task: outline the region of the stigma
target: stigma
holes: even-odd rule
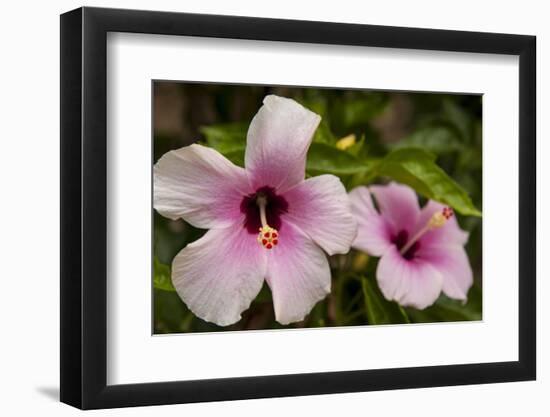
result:
[[[279,237],[277,230],[267,225],[259,228],[258,241],[263,247],[267,249],[271,249],[276,246],[277,246]]]
[[[446,223],[454,214],[453,209],[449,207],[445,207],[440,211],[434,213],[430,219],[427,225],[428,228],[431,229],[439,228],[446,224]]]
[[[279,241],[279,234],[278,230],[268,225],[266,215],[266,211],[267,199],[262,195],[257,197],[256,202],[258,206],[260,214],[260,218],[262,226],[259,229],[259,233],[257,239],[260,244],[265,248],[269,250],[273,248],[278,245]]]

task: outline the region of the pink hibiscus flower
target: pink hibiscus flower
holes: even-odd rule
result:
[[[210,229],[202,238],[186,246],[174,259],[172,265],[172,281],[179,295],[194,314],[203,319],[224,326],[237,322],[259,292],[265,278],[272,292],[276,321],[285,324],[303,320],[317,302],[330,292],[331,276],[326,254],[347,253],[356,235],[357,225],[352,214],[348,196],[340,180],[331,174],[305,179],[306,154],[321,118],[292,100],[275,96],[266,96],[263,105],[253,119],[248,130],[244,169],[236,166],[215,150],[195,144],[166,153],[154,166],[154,207],[162,215],[171,219],[181,218],[197,228]]]
[[[353,212],[358,222],[358,234],[352,246],[380,258],[376,273],[377,282],[385,298],[397,302],[402,305],[423,309],[434,303],[442,291],[450,298],[466,300],[468,291],[473,282],[473,273],[464,246],[468,239],[468,233],[460,229],[451,209],[431,200],[421,209],[414,191],[409,187],[394,183],[386,185],[360,186],[349,192]],[[379,211],[374,207],[371,195],[375,198]]]

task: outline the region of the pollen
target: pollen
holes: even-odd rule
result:
[[[279,235],[277,230],[267,225],[259,228],[258,241],[263,247],[267,249],[271,249],[278,245],[279,241]]]

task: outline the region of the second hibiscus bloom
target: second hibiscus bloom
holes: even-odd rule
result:
[[[451,209],[431,200],[421,209],[415,192],[409,187],[394,183],[386,185],[361,186],[351,191],[350,196],[354,213],[359,223],[358,234],[353,247],[380,258],[376,273],[378,285],[386,299],[395,301],[402,305],[422,309],[434,303],[442,292],[449,297],[465,301],[469,289],[473,283],[473,274],[464,246],[468,239],[468,234],[460,229]],[[374,208],[373,196],[379,209]]]

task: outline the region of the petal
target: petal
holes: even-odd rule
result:
[[[424,247],[428,246],[451,245],[465,245],[468,240],[469,234],[466,232],[460,229],[455,215],[453,216],[441,227],[430,231],[424,234],[421,239],[421,245]],[[419,230],[424,227],[433,215],[435,213],[442,210],[446,206],[437,202],[430,200],[422,209],[416,226],[416,230]]]
[[[403,258],[395,246],[392,246],[380,259],[377,269],[377,279],[379,287],[386,299],[395,301],[403,306],[408,306],[423,309],[429,306],[435,302],[439,296],[442,289],[443,281],[442,277],[438,270],[431,266],[429,262],[422,261],[417,259],[410,261]]]
[[[392,182],[386,185],[375,185],[370,187],[370,191],[374,195],[382,216],[391,223],[395,231],[406,230],[409,232],[413,229],[417,222],[420,211],[417,197],[413,189],[407,186]]]
[[[381,215],[377,211],[373,204],[372,198],[368,188],[363,185],[352,190],[349,195],[352,212],[356,219],[358,224],[358,231],[357,236],[353,244],[353,247],[362,251],[367,252],[374,256],[382,256],[392,244],[391,237],[394,232],[390,223]]]
[[[338,178],[332,175],[321,175],[302,182],[288,191],[283,196],[288,202],[288,211],[285,215],[284,219],[291,222],[304,232],[330,255],[337,253],[344,254],[348,252],[357,232],[357,224],[351,212],[350,202],[344,186]]]
[[[449,246],[431,247],[425,247],[421,246],[416,256],[429,262],[433,267],[439,271],[443,279],[443,291],[448,297],[465,301],[469,290],[473,283],[473,274],[467,254],[463,247],[459,245]]]
[[[304,179],[306,156],[313,134],[321,119],[318,115],[308,110],[293,100],[271,95],[264,98],[264,104],[252,120],[247,135],[247,145],[245,155],[245,165],[251,176],[254,188],[265,186],[270,186],[283,191],[297,184]]]
[[[243,215],[240,210],[240,204],[244,195],[250,194],[251,190],[245,170],[236,166],[215,150],[200,145],[194,144],[167,153],[161,157],[154,167],[154,207],[160,214],[173,220],[181,218],[196,227],[203,228],[226,227],[241,219]]]
[[[286,324],[303,320],[317,302],[323,299],[330,291],[331,280],[330,269],[327,258],[321,249],[311,239],[290,223],[286,223],[285,233],[280,236],[279,244],[268,252],[268,269],[266,278],[272,292],[276,319],[280,324]]]
[[[227,326],[240,320],[242,312],[248,308],[261,289],[266,271],[266,256],[265,251],[258,243],[255,236],[250,234],[240,225],[235,225],[228,228],[210,230],[200,239],[186,246],[174,259],[172,265],[172,281],[180,297],[194,314],[204,320],[215,323],[221,326]]]

